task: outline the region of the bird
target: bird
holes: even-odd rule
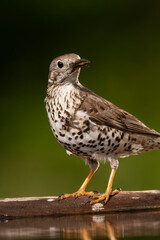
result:
[[[59,198],[64,199],[72,197],[88,196],[93,197],[89,204],[93,204],[101,202],[107,203],[111,196],[119,193],[120,189],[116,189],[112,191],[112,186],[115,175],[119,165],[118,159],[126,157],[155,149],[160,149],[160,133],[148,127],[134,116],[111,103],[82,85],[79,81],[80,68],[87,65],[91,62],[89,60],[80,58],[80,56],[74,53],[70,53],[54,58],[49,67],[48,84],[45,101],[46,109],[51,129],[56,139],[66,150],[66,154],[79,156],[90,168],[90,172],[89,174],[81,186],[76,192],[69,194],[62,194]],[[93,191],[87,192],[85,190],[89,182],[99,166],[99,162],[104,162],[108,161],[111,167],[111,171],[108,182],[107,187],[105,192],[101,194],[97,194]]]

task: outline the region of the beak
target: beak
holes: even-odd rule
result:
[[[80,59],[73,64],[73,69],[79,68],[88,64],[89,62],[90,64],[90,61],[86,59]]]

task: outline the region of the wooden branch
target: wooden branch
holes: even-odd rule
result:
[[[15,198],[8,198],[0,199],[0,218],[5,219],[21,217],[59,216],[65,215],[80,214],[111,213],[122,212],[154,210],[160,211],[160,190],[154,190],[150,191],[135,191],[121,192],[115,196],[111,198],[107,204],[101,203],[90,205],[89,203],[92,199],[91,197],[85,196],[80,197],[76,199],[72,198],[61,200],[57,197],[37,197]]]

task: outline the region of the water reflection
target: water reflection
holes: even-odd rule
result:
[[[83,215],[51,217],[32,218],[14,219],[1,219],[0,226],[0,238],[11,239],[21,239],[28,238],[33,239],[37,238],[56,239],[75,239],[90,240],[99,238],[99,237],[112,240],[116,240],[116,239],[134,236],[160,236],[160,212],[156,211],[151,212],[147,212],[127,213],[95,215]]]
[[[108,221],[107,221],[103,223],[98,222],[98,223],[91,222],[91,227],[87,228],[71,229],[63,229],[64,236],[63,234],[64,239],[79,238],[83,240],[92,240],[93,238],[95,239],[97,237],[109,237],[107,238],[111,240],[115,240],[118,238],[115,236],[114,229]]]

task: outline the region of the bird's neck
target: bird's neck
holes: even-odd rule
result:
[[[55,96],[62,95],[60,96],[68,94],[75,90],[75,89],[79,89],[77,88],[81,87],[81,85],[78,80],[74,82],[65,82],[64,84],[60,85],[54,85],[48,86],[47,93],[47,97],[52,98],[54,98]]]

